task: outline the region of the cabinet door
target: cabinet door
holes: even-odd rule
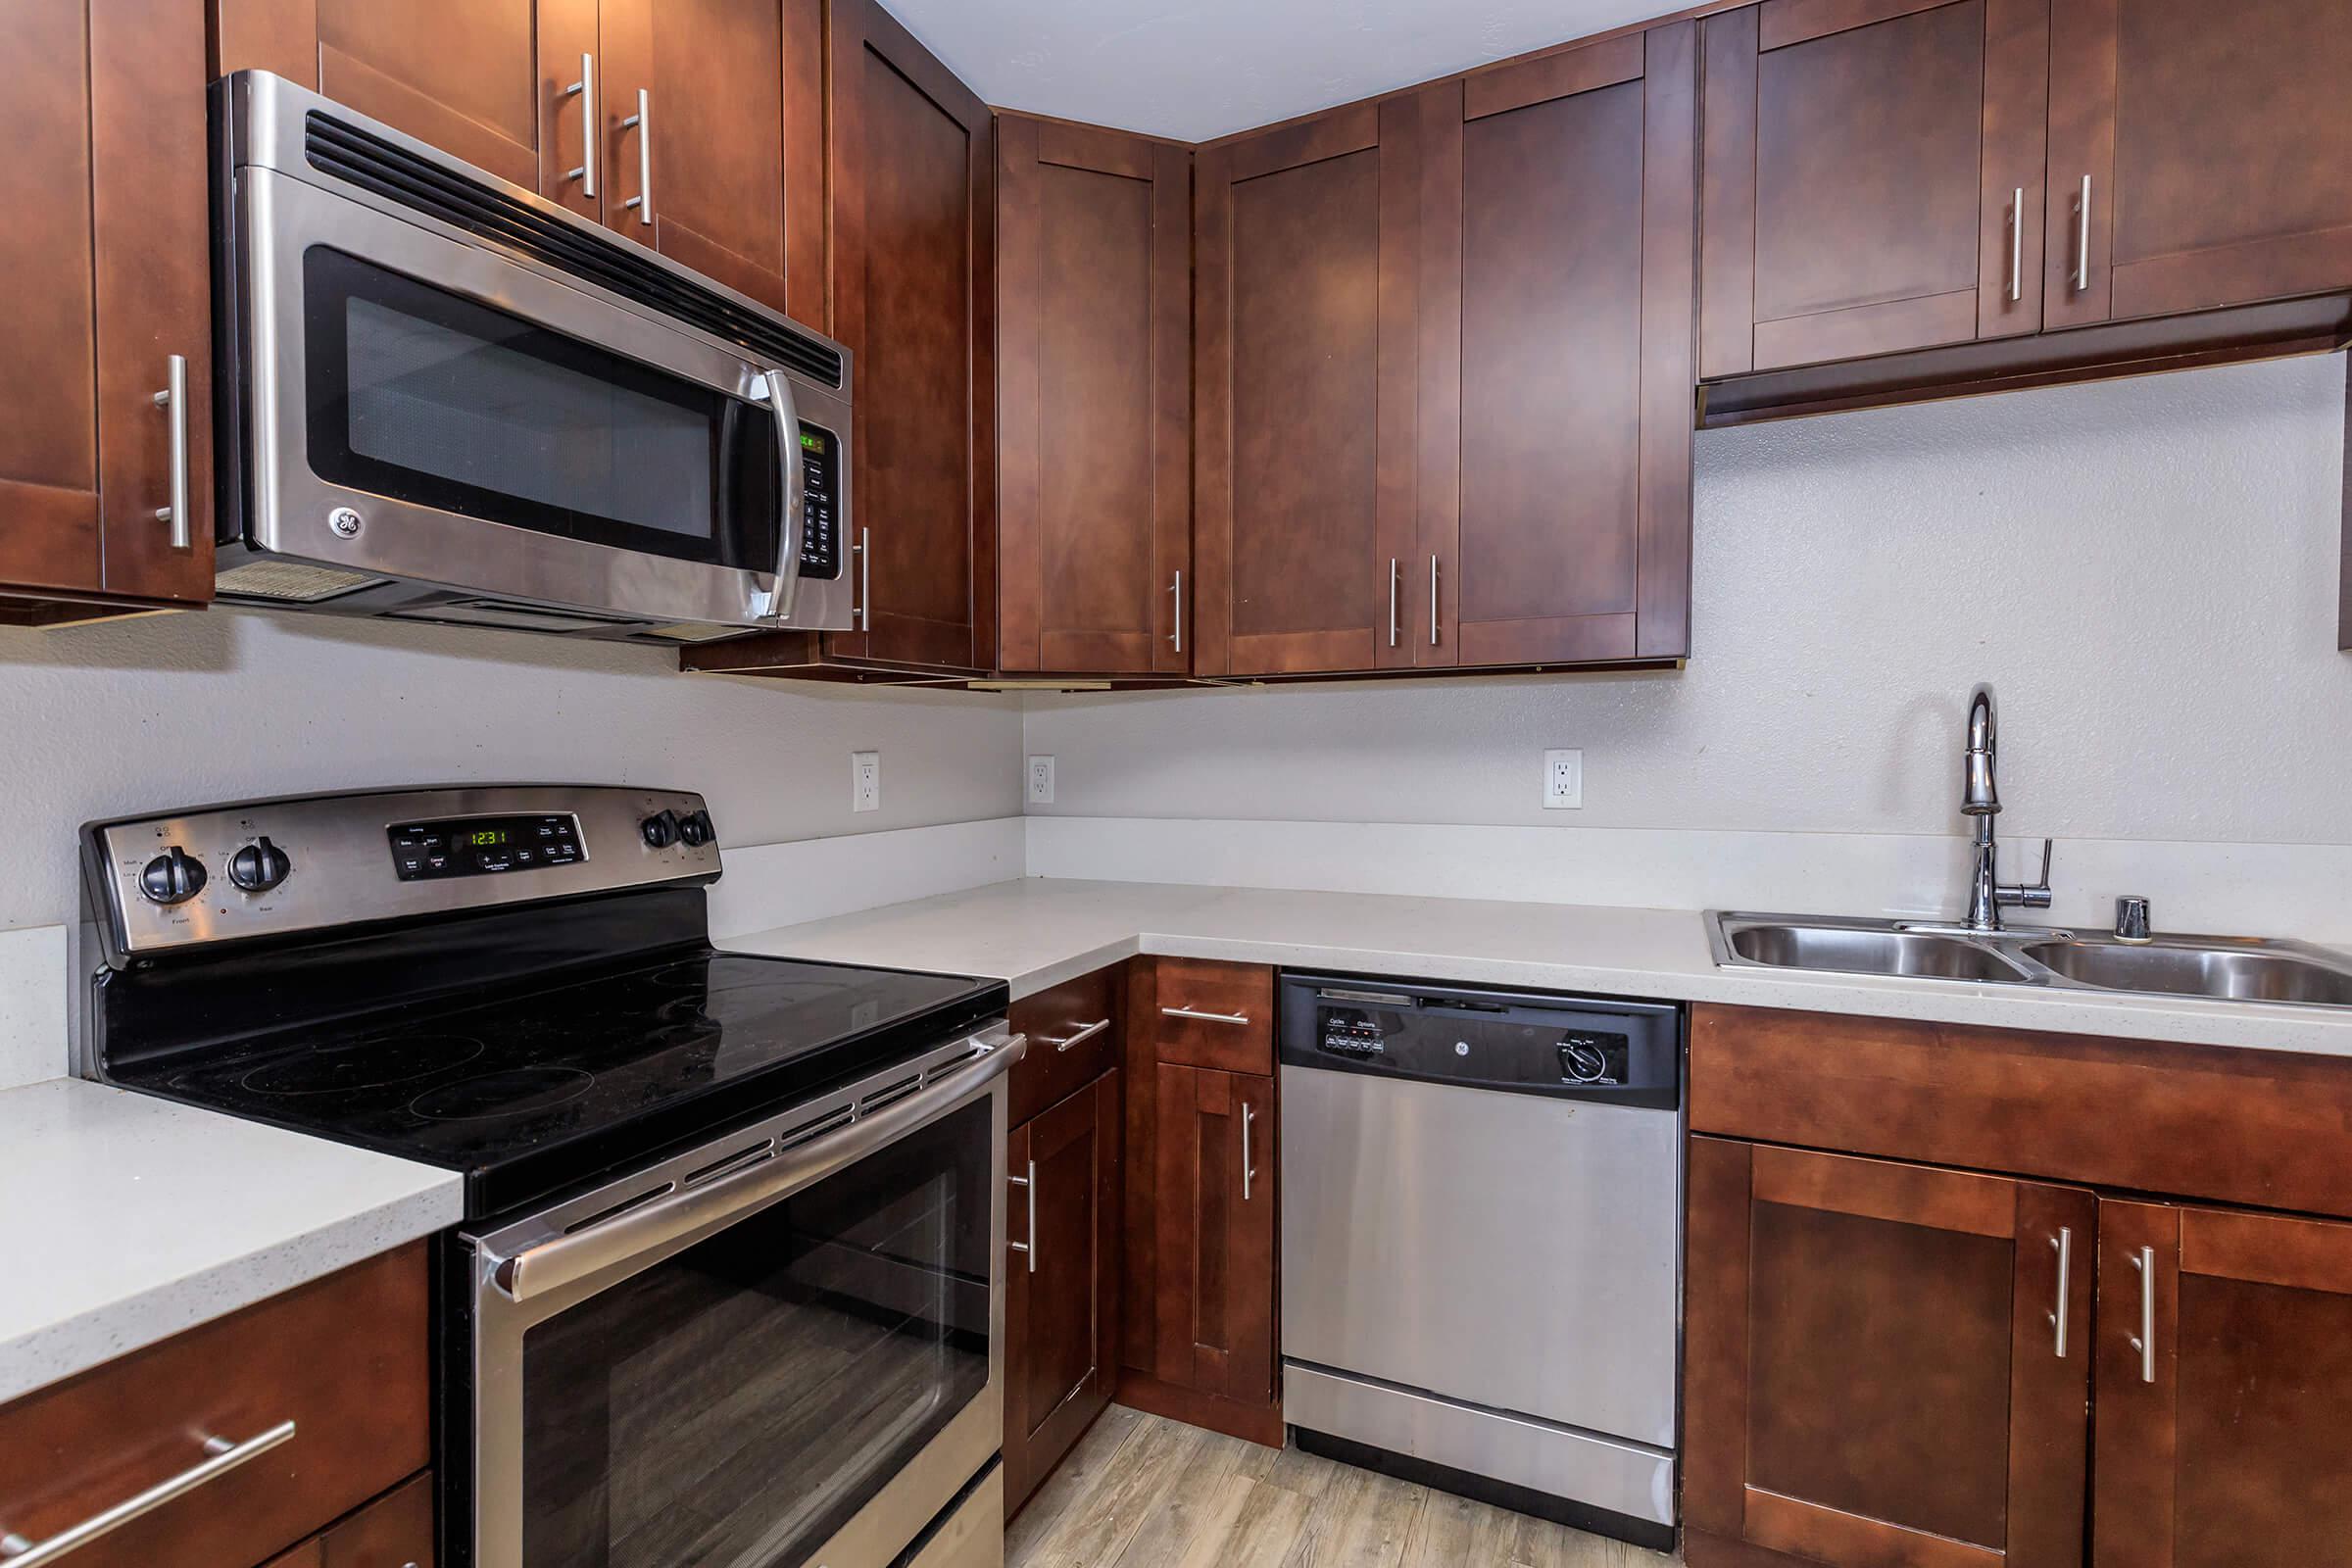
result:
[[[1003,572],[999,666],[1008,670],[1150,674],[1189,670],[1180,578],[1190,567],[1191,229],[1189,151],[1147,139],[1006,115],[998,121],[998,355]]]
[[[2049,0],[1769,0],[1703,23],[1705,98],[1702,208],[1700,375],[1707,378],[2039,330]]]
[[[2250,1213],[2101,1201],[2093,1568],[2285,1568],[2341,1560],[2352,1532],[2352,1226]]]
[[[847,657],[949,668],[977,668],[979,651],[996,649],[994,213],[989,110],[873,0],[838,0],[831,13],[834,165],[834,334],[854,350],[858,415],[853,482],[856,569],[862,575],[858,631],[827,636],[827,650]]]
[[[603,96],[608,159],[602,217],[611,227],[704,274],[780,310],[785,305],[784,138],[782,12],[776,0],[603,0],[600,17],[600,89]],[[557,70],[577,70],[566,53]]]
[[[1008,1260],[1005,1465],[1007,1517],[1041,1484],[1110,1400],[1116,1374],[1116,1257],[1119,1176],[1119,1079],[1115,1070],[1014,1130],[1010,1147],[1012,1213],[1008,1228],[1023,1248]]]
[[[1686,1323],[1686,1513],[1689,1562],[1745,1567],[1790,1558],[1834,1565],[1901,1564],[1915,1568],[2072,1568],[2082,1560],[2095,1200],[2086,1191],[1696,1137],[1691,1142]]]
[[[415,0],[392,6],[377,0],[213,0],[217,70],[222,74],[250,68],[270,70],[518,184],[540,189],[540,90],[532,0]],[[564,145],[576,155],[576,138]]]
[[[1196,672],[1212,675],[1351,671],[1411,665],[1402,578],[1414,553],[1414,272],[1417,262],[1416,146],[1420,112],[1411,97],[1348,108],[1240,142],[1202,149],[1196,165]]]
[[[2199,0],[2053,0],[2046,288],[2051,326],[2197,310],[2352,287],[2352,107],[2343,85],[2352,75],[2352,29],[2340,0],[2247,0],[2222,7]]]
[[[1273,1396],[1275,1264],[1273,1079],[1163,1064],[1156,1066],[1154,1200],[1157,1253],[1154,1279],[1156,1341],[1152,1371],[1164,1383],[1237,1401],[1264,1405]]]
[[[1696,27],[1683,23],[1441,85],[1422,93],[1419,451],[1420,546],[1405,574],[1415,662],[1426,665],[1508,664],[1679,656],[1688,652],[1696,199]]]
[[[0,312],[0,361],[10,368],[0,407],[0,582],[13,587],[89,592],[100,585],[96,342],[94,331],[89,53],[84,0],[23,0],[0,34],[0,65],[11,81],[16,152],[0,164],[0,205],[15,220],[0,226],[0,287],[11,301],[40,303]]]

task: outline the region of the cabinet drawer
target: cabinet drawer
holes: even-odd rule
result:
[[[1269,1077],[1273,1071],[1274,972],[1270,967],[1166,957],[1138,960],[1136,985],[1131,989],[1131,1015],[1137,1028],[1151,1030],[1154,1059],[1159,1062]]]
[[[417,1476],[319,1536],[312,1538],[268,1564],[266,1568],[436,1568],[432,1479],[429,1473]]]
[[[70,1553],[73,1568],[235,1568],[261,1563],[419,1470],[428,1463],[426,1251],[417,1242],[0,1407],[0,1531],[40,1543],[214,1459],[207,1441],[245,1446],[291,1423],[293,1434]]]
[[[1015,1002],[1009,1009],[1010,1027],[1028,1037],[1027,1052],[1011,1072],[1008,1120],[1016,1127],[1119,1064],[1122,1025],[1121,968],[1114,964]]]

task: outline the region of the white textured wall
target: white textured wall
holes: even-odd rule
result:
[[[93,817],[264,795],[442,781],[537,780],[668,784],[705,792],[728,847],[1018,814],[1020,717],[1007,699],[957,694],[903,694],[679,673],[667,652],[468,629],[385,624],[221,610],[39,632],[0,628],[0,931],[74,918],[74,829]],[[882,809],[851,814],[850,751],[883,753]]]
[[[2333,356],[1709,432],[1698,436],[1694,652],[1687,671],[1129,695],[1031,696],[1026,749],[1057,756],[1057,803],[1037,814],[1904,833],[1954,833],[1961,712],[1972,682],[1991,680],[2001,699],[2004,833],[2125,839],[2352,843],[2352,658],[2334,648],[2346,362]],[[1545,747],[1581,747],[1588,774],[1582,812],[1542,810],[1539,755]]]

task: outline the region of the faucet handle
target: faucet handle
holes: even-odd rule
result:
[[[2029,885],[2000,886],[1995,889],[1997,905],[2035,908],[2049,908],[2053,904],[2053,895],[2050,880],[2054,844],[2052,839],[2045,837],[2042,844],[2040,871],[2038,881]]]

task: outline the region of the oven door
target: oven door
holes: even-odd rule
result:
[[[843,1124],[851,1100],[808,1129],[789,1116],[668,1162],[654,1183],[616,1184],[620,1212],[564,1220],[609,1196],[595,1193],[478,1240],[473,1274],[475,1457],[472,1544],[474,1568],[663,1568],[688,1561],[717,1568],[887,1568],[994,1463],[1002,1439],[1006,1089],[1003,1078],[1022,1044],[1002,1038],[944,1076]]]
[[[802,572],[808,440],[823,448],[833,434],[797,405],[807,385],[720,340],[463,235],[264,167],[239,169],[234,189],[242,506],[222,519],[246,550],[332,568],[321,594],[388,580],[626,620],[751,626],[791,626]],[[223,594],[238,592],[234,567],[222,573]]]

